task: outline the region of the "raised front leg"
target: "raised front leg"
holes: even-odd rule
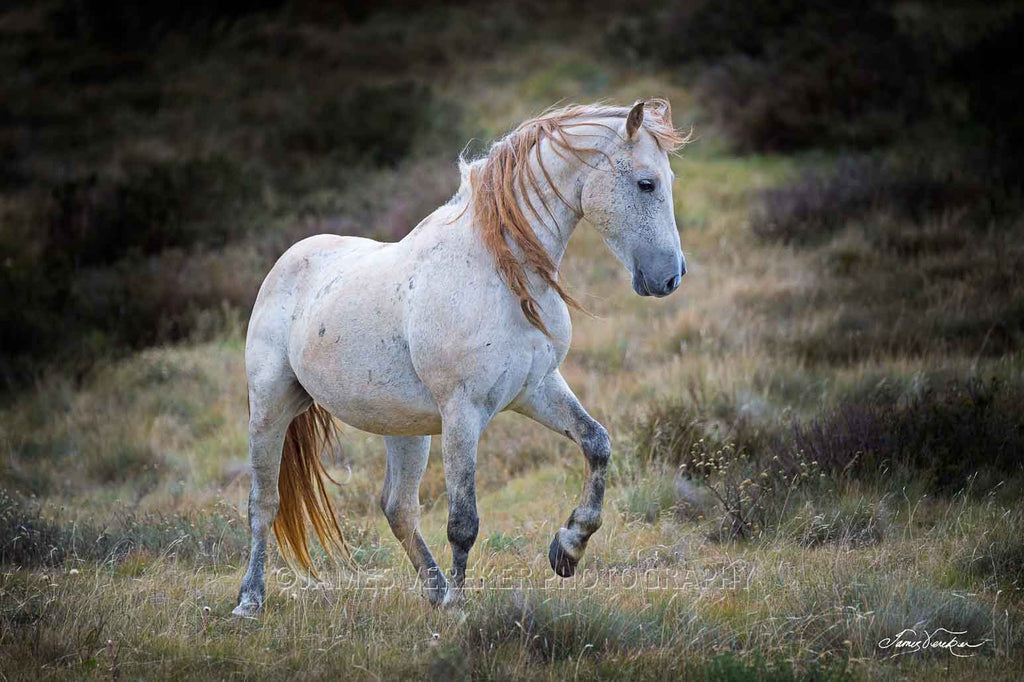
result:
[[[444,600],[445,605],[461,600],[469,553],[477,538],[479,527],[475,488],[475,472],[478,442],[485,420],[481,411],[470,405],[457,405],[445,411],[443,419],[442,436],[443,461],[449,508],[447,532],[453,555],[452,584]]]
[[[384,484],[381,497],[381,506],[393,532],[412,562],[424,587],[425,595],[433,605],[439,605],[446,594],[447,586],[445,578],[424,541],[419,529],[420,506],[419,489],[427,464],[430,445],[430,436],[409,437],[389,437],[384,438],[387,448],[387,464]]]
[[[607,465],[611,455],[611,443],[606,429],[586,412],[559,372],[555,371],[530,395],[514,409],[575,442],[580,446],[589,467],[581,501],[570,515],[565,527],[559,529],[550,545],[549,560],[554,571],[563,578],[572,576],[591,535],[600,527]]]

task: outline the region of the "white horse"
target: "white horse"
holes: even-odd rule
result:
[[[335,235],[313,236],[294,245],[281,257],[262,284],[249,324],[246,343],[252,485],[249,501],[251,556],[234,614],[252,615],[261,609],[265,595],[264,568],[268,530],[272,524],[283,554],[312,572],[306,534],[310,524],[327,549],[344,545],[326,488],[321,452],[333,429],[332,417],[359,429],[383,435],[388,453],[381,505],[391,527],[417,571],[431,604],[460,599],[469,553],[479,530],[474,483],[478,440],[490,420],[503,409],[519,412],[578,443],[590,468],[581,501],[550,544],[550,565],[559,576],[571,577],[591,535],[599,528],[611,441],[604,427],[588,415],[558,371],[571,343],[570,298],[558,283],[558,267],[572,232],[583,217],[598,230],[613,253],[631,273],[633,289],[642,296],[664,296],[676,290],[686,269],[674,216],[669,155],[687,141],[673,128],[668,102],[655,99],[629,107],[569,106],[527,121],[492,146],[486,157],[460,165],[462,184],[456,195],[395,244]],[[454,554],[450,585],[419,534],[419,492],[432,434],[441,434],[449,510],[447,533]]]

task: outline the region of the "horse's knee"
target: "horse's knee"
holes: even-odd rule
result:
[[[605,428],[598,421],[591,420],[582,436],[580,445],[589,464],[595,468],[605,468],[610,460],[612,448],[610,436]]]
[[[399,538],[403,538],[412,533],[415,529],[418,518],[418,507],[415,509],[402,505],[395,500],[382,500],[382,509],[394,535]]]

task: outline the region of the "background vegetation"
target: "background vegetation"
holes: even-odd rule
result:
[[[583,13],[569,3],[457,3],[429,10],[402,0],[341,7],[313,0],[212,3],[201,8],[130,1],[9,2],[0,22],[0,315],[0,671],[6,677],[367,677],[811,679],[1019,678],[1022,674],[1024,373],[1024,219],[1022,215],[1021,3],[877,2],[850,9],[823,2],[591,2]],[[578,316],[565,374],[591,412],[611,429],[615,446],[606,517],[573,584],[557,582],[547,567],[546,545],[582,488],[583,461],[572,445],[511,414],[496,418],[481,444],[478,480],[482,529],[470,573],[480,586],[462,611],[434,611],[419,596],[404,557],[375,506],[384,466],[380,439],[349,429],[333,466],[356,567],[336,568],[330,586],[304,587],[273,557],[267,613],[254,622],[229,618],[247,554],[244,503],[248,487],[242,347],[245,321],[264,273],[290,242],[323,231],[397,240],[456,189],[456,155],[477,153],[518,121],[560,100],[629,102],[650,94],[670,97],[678,126],[693,126],[698,139],[676,160],[676,214],[691,271],[679,293],[661,302],[635,298],[624,273],[587,225],[578,229],[563,267],[565,280],[596,317]],[[933,631],[942,626],[982,645],[969,660],[942,651],[893,657],[877,643],[905,628]],[[422,489],[425,538],[446,565],[444,478],[434,455]]]

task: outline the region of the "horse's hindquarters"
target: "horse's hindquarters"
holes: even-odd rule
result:
[[[407,270],[397,252],[398,244],[370,251],[340,252],[316,276],[305,303],[294,316],[289,343],[290,362],[299,382],[312,398],[343,422],[365,431],[393,435],[426,435],[440,432],[440,417],[432,396],[415,372],[403,326],[404,307],[410,291]]]

